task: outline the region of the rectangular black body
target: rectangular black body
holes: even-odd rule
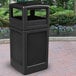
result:
[[[49,21],[48,17],[49,13],[48,6],[45,5],[46,7],[43,7],[45,6],[40,4],[39,3],[37,7],[35,7],[36,5],[31,7],[31,4],[30,6],[28,2],[28,6],[25,7],[24,4],[22,7],[20,5],[19,7],[20,3],[18,4],[18,3],[16,4],[11,4],[10,7],[10,46],[11,50],[10,48],[11,52],[11,65],[20,72],[24,74],[28,74],[42,70],[46,69],[48,66],[48,39],[49,33],[48,29],[49,31],[49,25],[48,27]],[[41,17],[38,17],[37,17],[33,15],[33,20],[34,19],[33,21],[31,18],[32,14],[30,17],[29,15],[29,19],[31,19],[29,22],[26,18],[27,18],[27,15],[24,14],[24,12],[27,12],[27,7],[32,10],[33,13],[34,11],[34,7],[35,9],[37,8],[41,8],[39,9],[43,8],[45,9],[47,8],[47,15],[46,19],[42,18],[41,19],[40,21],[40,18]],[[21,17],[15,16],[17,17],[13,17],[13,13],[12,8],[15,8],[13,7],[18,8],[20,7],[21,10],[22,8],[22,19],[19,18]],[[23,3],[21,3],[22,6]],[[38,20],[37,18],[38,18],[39,18]]]

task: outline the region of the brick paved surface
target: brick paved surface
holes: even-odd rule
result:
[[[75,76],[76,76],[76,42],[72,41],[67,42],[63,41],[58,42],[58,41],[54,42],[49,42],[49,68],[46,70],[38,72],[28,75],[25,76]],[[10,51],[9,44],[3,44],[1,45],[0,46],[0,76],[23,76],[25,75],[23,75],[17,71],[12,67],[10,65]]]

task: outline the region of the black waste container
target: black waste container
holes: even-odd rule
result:
[[[38,3],[31,2],[28,2],[24,3],[16,3],[10,4],[9,8],[10,12],[10,42],[11,58],[11,65],[20,72],[24,74],[28,74],[42,70],[46,69],[48,66],[48,44],[49,28],[49,6],[47,4],[43,4],[36,2]],[[45,15],[43,16],[41,16],[37,14],[38,12],[45,10]]]

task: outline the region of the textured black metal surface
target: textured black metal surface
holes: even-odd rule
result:
[[[47,36],[47,32],[45,31],[41,31],[43,32],[36,32],[28,34],[27,37],[28,40],[27,41],[28,45],[27,43],[27,50],[28,48],[27,53],[27,62],[28,66],[34,65],[39,63],[46,62],[46,44]]]
[[[36,18],[32,18],[35,20],[27,21],[26,17],[28,16],[24,15],[26,13],[23,13],[23,19],[21,19],[13,18],[11,14],[13,13],[10,11],[10,42],[11,58],[11,65],[20,72],[24,74],[28,74],[39,71],[46,69],[48,66],[48,38],[49,34],[48,36],[49,31],[48,33],[49,28],[48,23],[49,25],[49,21],[48,17],[49,13],[47,14],[47,18],[44,20],[43,18],[41,22],[40,17],[38,20],[36,16]],[[25,11],[27,10],[22,8],[23,11]],[[11,6],[10,5],[10,10],[11,10]],[[36,7],[41,7],[39,6],[38,6]],[[44,7],[43,5],[42,9]],[[13,6],[12,7],[13,9]]]

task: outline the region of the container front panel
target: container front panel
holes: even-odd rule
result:
[[[31,34],[31,32],[27,34],[27,65],[30,66],[36,65],[41,63],[46,62],[46,61],[47,57],[46,59],[47,55],[47,51],[48,53],[47,46],[48,48],[47,42],[48,44],[47,38],[48,40],[47,35],[47,31],[43,31],[39,32],[32,32]]]

